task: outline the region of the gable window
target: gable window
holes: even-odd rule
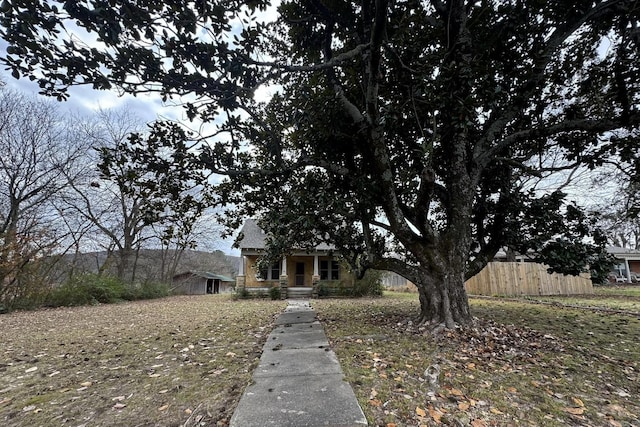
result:
[[[339,265],[338,261],[332,260],[321,260],[320,262],[319,271],[321,280],[339,280],[340,272]]]

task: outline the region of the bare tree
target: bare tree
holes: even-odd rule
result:
[[[54,202],[60,192],[75,177],[74,166],[82,155],[82,147],[70,138],[63,119],[54,103],[4,89],[0,93],[0,191],[0,303],[8,305],[46,280],[41,273],[36,273],[44,258],[60,247],[65,237],[64,231],[57,226]]]

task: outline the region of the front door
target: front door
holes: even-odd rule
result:
[[[305,265],[305,263],[299,262],[297,263],[296,264],[295,285],[296,286],[304,286]]]
[[[213,279],[207,279],[206,288],[206,293],[208,294],[212,294],[213,292]]]
[[[220,281],[219,279],[215,279],[214,282],[214,288],[213,293],[215,294],[219,294],[220,292]]]

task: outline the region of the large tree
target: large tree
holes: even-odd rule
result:
[[[530,185],[530,178],[542,179],[583,166],[594,168],[613,152],[638,169],[639,84],[640,9],[635,0],[583,1],[362,1],[340,2],[316,0],[280,3],[276,24],[264,25],[252,20],[252,12],[269,4],[265,1],[195,2],[97,1],[5,1],[1,35],[11,44],[3,60],[17,76],[24,74],[38,80],[45,93],[64,97],[67,86],[88,83],[99,89],[116,87],[129,92],[157,91],[166,96],[192,94],[186,105],[189,116],[213,121],[227,137],[215,137],[201,158],[212,171],[230,177],[220,186],[223,202],[234,202],[248,213],[262,213],[264,226],[272,233],[274,251],[294,241],[311,244],[319,238],[331,240],[358,271],[379,268],[396,271],[415,282],[420,292],[422,319],[451,325],[471,321],[463,280],[479,271],[503,245],[522,252],[532,250],[551,258],[570,247],[583,246],[571,253],[586,258],[593,253],[582,245],[582,237],[590,231],[590,222],[576,205],[565,203],[565,195],[559,191],[542,194]],[[252,95],[261,84],[277,84],[280,92],[267,104],[257,103]],[[574,258],[563,270],[576,273],[582,264]],[[71,37],[73,25],[89,33]]]
[[[95,121],[84,126],[80,131],[94,150],[85,180],[71,182],[68,190],[63,193],[64,206],[63,215],[73,216],[91,224],[96,236],[94,241],[107,249],[107,257],[100,270],[108,270],[114,264],[117,277],[126,282],[135,282],[138,253],[143,247],[161,246],[166,255],[170,252],[178,258],[185,249],[194,247],[193,228],[210,204],[208,175],[198,163],[198,157],[187,144],[189,139],[184,131],[175,124],[159,122],[148,127],[144,126],[130,109],[100,111]],[[159,276],[166,280],[163,255],[162,272]]]
[[[55,103],[7,89],[0,90],[0,305],[10,306],[15,300],[32,292],[41,291],[47,280],[45,269],[40,270],[43,260],[53,252],[62,249],[67,232],[56,221],[55,208],[59,193],[79,177],[77,166],[85,151],[84,145],[73,138]]]

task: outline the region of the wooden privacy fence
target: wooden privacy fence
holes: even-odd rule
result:
[[[510,262],[491,262],[475,276],[468,280],[465,285],[468,294],[483,295],[550,295],[593,294],[593,286],[591,280],[586,274],[582,276],[573,276],[554,273],[549,274],[545,265],[534,263]]]

